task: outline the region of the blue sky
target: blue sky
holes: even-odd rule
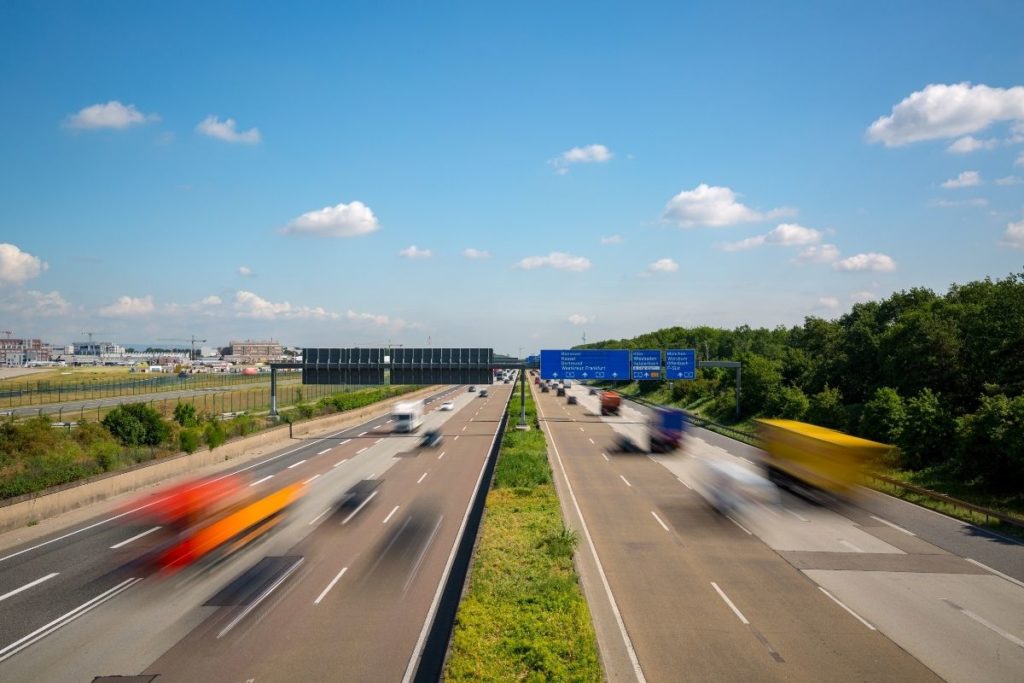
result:
[[[640,3],[397,3],[380,10],[375,3],[6,3],[0,16],[0,316],[5,330],[67,343],[89,330],[119,342],[197,335],[221,343],[237,337],[274,337],[290,344],[480,345],[511,353],[634,334],[669,325],[799,324],[806,315],[838,316],[855,302],[919,284],[943,291],[950,283],[1022,271],[1024,250],[1024,4],[1009,1],[964,3]]]

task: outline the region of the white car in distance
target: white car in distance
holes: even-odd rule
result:
[[[440,411],[454,411],[454,401],[445,401],[440,407]]]

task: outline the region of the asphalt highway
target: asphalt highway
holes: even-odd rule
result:
[[[319,439],[307,440],[231,471],[244,471],[255,488],[271,492],[293,482],[304,482],[309,490],[273,533],[215,565],[191,568],[166,580],[141,574],[130,563],[160,534],[151,528],[122,525],[109,514],[0,553],[0,681],[91,681],[94,676],[159,674],[159,680],[401,680],[413,671],[455,546],[512,386],[494,385],[486,399],[455,386],[431,397],[423,429],[439,427],[445,436],[436,448],[419,448],[420,435],[391,434],[388,415]],[[366,479],[382,480],[374,496],[357,510],[334,510],[335,501],[356,482]],[[455,411],[439,411],[442,400],[455,400]]]
[[[681,451],[668,455],[614,453],[615,433],[637,435],[645,413],[631,404],[617,417],[599,417],[597,399],[577,384],[568,391],[579,400],[575,406],[551,393],[534,392],[549,441],[549,454],[568,521],[581,535],[577,561],[594,617],[605,667],[610,680],[886,680],[1019,681],[1024,670],[1024,585],[1017,580],[1024,548],[985,534],[965,532],[961,523],[899,501],[865,494],[853,504],[824,507],[773,488],[757,488],[759,496],[725,516],[708,503],[715,498],[707,462],[727,462],[757,473],[757,449],[696,429],[688,435]]]

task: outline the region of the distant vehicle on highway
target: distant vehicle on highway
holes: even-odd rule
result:
[[[546,383],[542,383],[540,386],[542,394],[543,393],[549,393],[550,389],[548,385]]]
[[[379,486],[382,481],[379,479],[366,479],[358,482],[345,492],[337,501],[336,505],[339,510],[355,508],[365,503]]]
[[[485,389],[481,389],[478,395],[480,398],[484,398],[488,396],[488,390]]]
[[[567,404],[571,405],[575,405],[579,402],[578,401],[576,396],[570,395],[567,399]]]
[[[600,400],[601,404],[600,413],[602,416],[609,415],[619,415],[621,402],[621,396],[617,393],[613,391],[603,391],[600,395]]]
[[[423,422],[424,404],[421,399],[420,401],[402,402],[396,404],[392,410],[392,418],[395,423],[394,432],[407,433],[415,432]]]
[[[561,386],[559,386],[557,390],[556,395],[560,397],[565,396],[566,394],[565,388]]]
[[[471,386],[468,387],[467,392],[474,392],[476,391],[476,387],[471,385]]]
[[[421,447],[429,448],[438,446],[441,442],[443,437],[441,431],[438,429],[433,429],[425,432],[421,441]]]
[[[440,407],[440,411],[454,411],[454,401],[445,401]]]

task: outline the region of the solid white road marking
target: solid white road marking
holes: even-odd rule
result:
[[[307,525],[312,525],[322,517],[328,513],[334,508],[328,507],[311,520]]]
[[[860,553],[865,552],[857,546],[843,539],[838,539],[839,543],[846,546],[855,552],[859,552]]]
[[[104,592],[18,640],[0,649],[0,662],[4,661],[23,649],[42,639],[106,601],[143,579],[134,577],[125,580]]]
[[[583,427],[579,427],[579,429],[582,433],[584,430],[584,428]]]
[[[711,584],[715,590],[723,600],[744,625],[749,625],[750,622],[747,619],[737,607],[733,603],[720,587],[715,582],[711,582]]]
[[[300,557],[297,561],[290,566],[288,570],[243,610],[226,626],[219,633],[217,637],[219,639],[229,632],[285,581],[304,562],[304,558]]]
[[[343,464],[348,461],[347,457],[346,459],[343,459],[333,465],[334,469],[335,468]]]
[[[327,453],[331,450],[333,450],[331,448],[327,448],[317,453],[318,456]]]
[[[42,583],[58,575],[58,572],[53,572],[9,592],[0,596],[0,602]]]
[[[628,480],[622,475],[619,475],[626,485],[630,487],[632,486]]]
[[[374,491],[351,513],[342,521],[342,524],[345,524],[349,521],[378,493]]]
[[[1023,588],[1024,588],[1024,583],[993,568],[970,558],[965,558],[967,562],[969,562],[986,570],[1002,578]]]
[[[666,525],[654,511],[650,511],[652,515],[658,523],[663,527],[665,531],[670,531],[669,527]]]
[[[915,536],[917,535],[900,526],[879,517],[872,515],[871,514],[871,518],[875,520],[900,531],[910,536]]]
[[[692,490],[692,488],[686,481],[681,478],[677,476],[677,480],[681,483],[688,489]]]
[[[422,482],[425,477],[426,477],[428,473],[426,472],[425,471],[417,481],[416,483],[418,484]]]
[[[360,437],[365,435],[369,432],[365,431],[360,433],[356,436],[358,436]]]
[[[872,631],[877,630],[874,626],[861,617],[846,605],[824,588],[819,586],[819,590],[821,591],[838,605]]]
[[[459,435],[456,435],[453,440],[453,441],[457,441],[459,439]]]
[[[384,438],[380,438],[374,443],[378,444],[384,440]]]
[[[314,600],[314,604],[317,605],[321,602],[326,595],[335,585],[346,572],[348,567],[343,567],[340,571],[325,588],[319,596]]]
[[[388,514],[384,519],[382,523],[385,524],[387,523],[399,508],[401,506],[397,505],[396,505]]]
[[[442,451],[438,457],[439,460],[443,458],[446,452],[444,451]]]
[[[994,632],[1018,646],[1024,648],[1024,641],[1013,634],[1005,630],[973,612],[958,605],[947,599],[943,599],[947,604],[983,626]]]
[[[287,469],[292,469],[301,465],[306,462],[305,458],[287,467]]]
[[[156,531],[160,529],[160,526],[156,526],[109,547],[112,549],[117,549],[129,544],[130,543]],[[0,598],[1,601],[4,598]]]
[[[747,534],[752,536],[752,533],[741,524],[734,518],[730,515],[726,515],[726,517]]]
[[[319,473],[318,473],[303,482],[303,484],[308,484],[310,483],[321,476]]]
[[[461,430],[463,433],[466,429],[466,426],[463,426]]]
[[[252,487],[267,481],[272,478],[273,478],[274,475],[269,475],[265,477],[254,482],[250,484],[250,487]]]
[[[798,519],[803,522],[809,522],[810,520],[802,516],[794,511],[787,508],[783,508],[786,512],[792,515]]]

